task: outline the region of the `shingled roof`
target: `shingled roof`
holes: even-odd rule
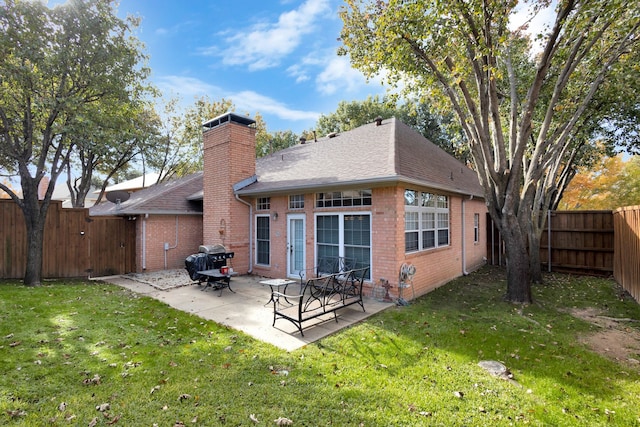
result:
[[[157,184],[131,194],[130,199],[117,205],[113,203],[106,201],[90,208],[90,216],[116,215],[166,214],[202,214],[202,203],[188,200],[188,197],[201,190],[203,186],[203,176],[202,171],[188,176]]]
[[[271,155],[258,159],[256,163],[256,180],[236,191],[241,195],[262,195],[297,192],[328,191],[351,187],[373,187],[399,184],[423,186],[451,193],[483,197],[483,190],[479,183],[476,173],[401,121],[392,118],[383,121],[380,125],[373,123],[330,137],[325,137],[279,151]]]

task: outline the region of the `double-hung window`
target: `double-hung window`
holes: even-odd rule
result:
[[[449,246],[449,200],[447,196],[407,189],[404,194],[405,202],[405,252],[412,252],[445,246]]]
[[[371,266],[371,215],[367,213],[336,213],[316,216],[316,251],[317,261],[334,259],[338,257],[344,257],[355,269]]]
[[[270,265],[270,215],[256,215],[256,264],[263,265]]]

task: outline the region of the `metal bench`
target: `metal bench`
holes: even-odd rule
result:
[[[304,337],[302,323],[314,319],[332,312],[337,323],[337,310],[356,304],[360,305],[365,312],[362,296],[363,283],[368,273],[369,267],[365,267],[309,279],[305,283],[299,295],[288,295],[276,291],[272,292],[272,299],[274,306],[274,317],[272,326],[275,326],[276,320],[285,319],[293,323]],[[280,302],[281,298],[286,301],[291,302],[291,305]]]

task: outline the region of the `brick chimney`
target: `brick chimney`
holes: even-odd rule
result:
[[[230,265],[241,274],[249,271],[249,207],[236,199],[233,190],[233,185],[254,175],[256,171],[255,144],[256,129],[252,125],[256,123],[253,119],[233,113],[226,113],[204,123],[203,141],[204,145],[203,198],[203,244],[223,244],[228,251],[234,252],[235,256]]]

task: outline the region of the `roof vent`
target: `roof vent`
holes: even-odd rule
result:
[[[337,133],[336,132],[332,132],[327,135],[329,138],[333,138],[337,136]]]
[[[382,120],[383,120],[381,116],[377,116],[374,120],[376,124],[376,126],[380,126],[382,122]]]
[[[306,139],[303,135],[299,140],[301,144],[305,144],[306,143]]]

